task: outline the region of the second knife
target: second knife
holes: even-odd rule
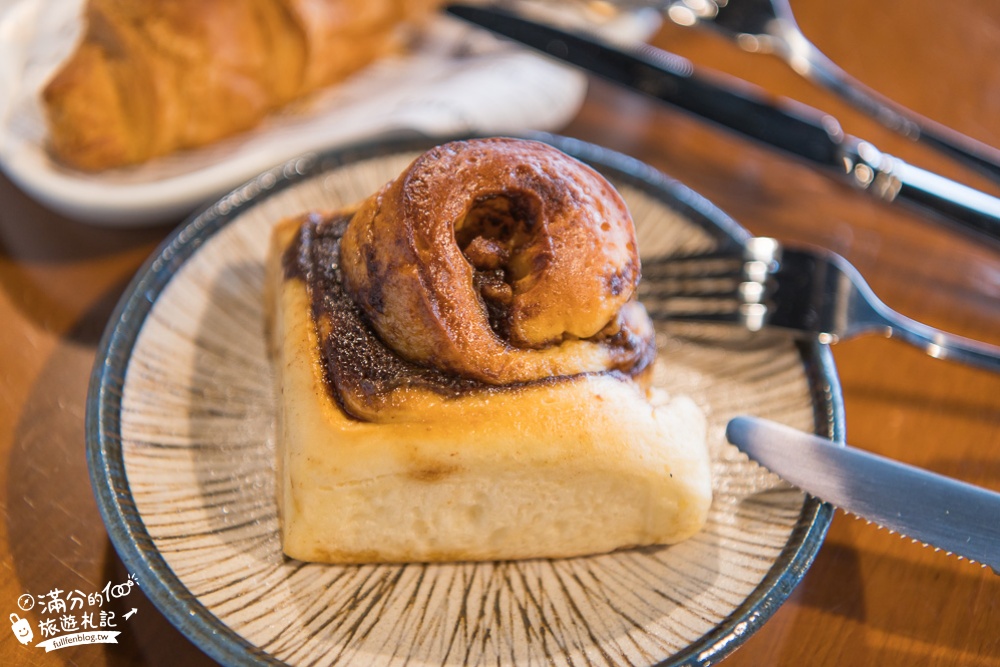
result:
[[[869,143],[844,133],[834,117],[807,106],[785,100],[779,106],[744,82],[736,80],[729,86],[696,74],[688,60],[648,45],[616,47],[588,35],[567,32],[494,7],[451,5],[446,9],[450,14],[531,47],[611,81],[663,101],[709,121],[832,172],[882,200],[904,202],[962,228],[1000,242],[1000,199],[907,163],[898,158],[883,153]]]

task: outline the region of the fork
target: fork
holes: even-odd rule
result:
[[[952,360],[1000,372],[1000,347],[947,333],[909,318],[891,309],[880,300],[855,268],[839,255],[825,250],[784,247],[773,238],[753,237],[740,250],[644,259],[639,297],[654,318],[676,321],[731,322],[755,333],[765,328],[785,330],[797,337],[832,344],[862,335],[875,333],[907,342],[936,358]]]
[[[809,41],[797,25],[788,0],[618,0],[627,4],[641,4],[657,6],[675,23],[685,26],[704,24],[732,40],[743,50],[755,53],[771,53],[782,59],[798,74],[832,92],[892,130],[914,141],[919,141],[1000,182],[1000,151],[932,120],[925,118],[869,88],[846,73]]]

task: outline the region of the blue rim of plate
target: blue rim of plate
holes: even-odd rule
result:
[[[452,138],[404,135],[388,136],[320,154],[309,154],[286,162],[243,184],[181,225],[161,244],[136,275],[119,302],[102,337],[90,380],[86,409],[86,439],[88,468],[98,507],[114,547],[129,571],[134,574],[143,592],[180,632],[214,660],[227,665],[280,665],[285,664],[243,638],[204,607],[169,568],[146,529],[131,494],[125,468],[120,428],[123,390],[129,360],[144,323],[164,289],[180,268],[206,241],[250,207],[287,188],[336,167],[396,153],[425,150]],[[686,648],[658,664],[662,667],[705,666],[718,662],[738,648],[774,614],[804,576],[820,549],[833,516],[833,507],[807,495],[795,528],[782,552],[758,586],[726,619]],[[567,137],[544,133],[531,133],[520,136],[547,142],[618,180],[640,188],[663,201],[712,234],[721,247],[739,247],[751,236],[749,232],[704,197],[645,163],[606,148]],[[845,418],[841,389],[829,346],[802,342],[798,346],[805,367],[813,403],[816,432],[840,444],[845,440]]]

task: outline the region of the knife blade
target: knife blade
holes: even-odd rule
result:
[[[830,115],[792,100],[773,100],[748,82],[714,73],[710,76],[699,74],[687,59],[649,45],[627,46],[612,45],[590,35],[568,32],[496,7],[453,4],[446,7],[448,13],[623,86],[642,93],[821,168],[886,202],[901,202],[976,235],[1000,242],[1000,199],[885,154],[871,144],[844,133],[837,120]]]
[[[726,438],[755,461],[803,491],[835,506],[915,540],[990,567],[1000,575],[1000,494],[985,489],[848,446],[843,446],[771,421],[753,417],[737,417],[728,422]]]

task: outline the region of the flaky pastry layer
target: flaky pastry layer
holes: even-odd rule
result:
[[[77,170],[98,171],[135,164],[180,150],[199,147],[256,127],[269,114],[339,81],[386,54],[401,50],[404,27],[430,15],[435,0],[170,0],[86,0],[81,19],[86,23],[80,42],[41,92],[47,122],[49,149],[57,160]]]

